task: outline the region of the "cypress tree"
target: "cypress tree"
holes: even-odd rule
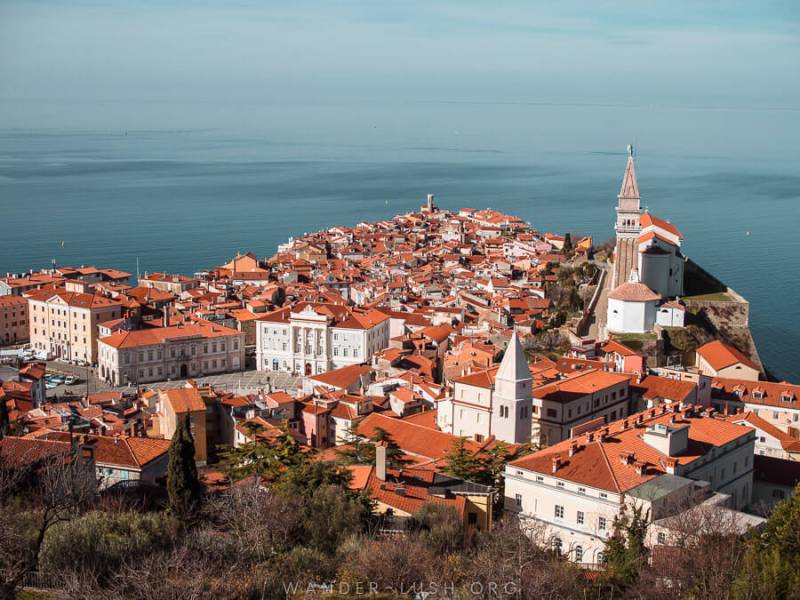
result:
[[[9,428],[10,422],[7,404],[5,398],[0,398],[0,440],[7,434]]]
[[[195,453],[194,442],[190,427],[189,415],[187,414],[184,419],[178,419],[177,427],[170,444],[167,477],[167,483],[169,503],[169,510],[179,519],[184,522],[190,522],[196,514],[201,500],[202,490],[198,477],[196,465],[194,458]]]
[[[566,233],[562,250],[563,255],[570,255],[573,250],[573,244],[570,233]]]

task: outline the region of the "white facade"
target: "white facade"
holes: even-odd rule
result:
[[[640,244],[639,261],[638,267],[643,283],[663,297],[675,297],[683,294],[684,269],[685,259],[680,253],[680,247],[666,242],[658,238],[654,238],[648,242]]]
[[[661,518],[679,505],[678,499],[705,490],[728,494],[730,508],[741,509],[750,503],[752,494],[754,433],[744,428],[727,443],[716,446],[703,457],[688,464],[678,464],[665,449],[673,442],[663,432],[672,433],[673,427],[646,426],[641,434],[634,428],[627,439],[646,437],[651,431],[656,437],[664,435],[667,441],[660,451],[656,441],[648,446],[662,456],[657,467],[663,471],[654,478],[643,476],[657,466],[649,456],[647,463],[641,463],[631,455],[631,462],[624,467],[632,472],[641,468],[641,482],[622,489],[618,480],[610,475],[611,463],[618,464],[626,446],[626,438],[611,434],[612,441],[601,450],[589,449],[584,435],[505,465],[505,505],[507,510],[518,513],[523,522],[536,529],[543,543],[558,548],[573,561],[585,563],[601,563],[606,540],[612,532],[613,520],[625,503],[649,510],[651,520]],[[719,420],[720,427],[728,429],[728,439],[732,424]],[[549,459],[563,446],[558,461]],[[581,457],[586,462],[581,466],[577,466]],[[587,484],[586,480],[597,481],[594,485]],[[601,471],[606,468],[610,471],[604,475]],[[680,456],[680,449],[672,455]],[[595,438],[594,444],[603,444]],[[680,434],[680,426],[674,432]]]
[[[187,335],[161,336],[157,339],[150,339],[121,346],[115,343],[117,334],[98,340],[98,374],[101,379],[115,385],[139,384],[174,379],[183,379],[214,374],[240,371],[244,365],[244,334],[230,329],[230,335],[207,337],[201,333],[187,331]],[[135,335],[141,332],[120,332]],[[173,331],[178,328],[172,327],[164,330]]]
[[[618,333],[644,333],[652,331],[656,322],[656,301],[630,301],[608,298],[607,328],[609,332]]]
[[[346,366],[368,362],[373,354],[388,347],[390,336],[390,318],[385,315],[375,319],[371,326],[363,326],[354,319],[347,319],[339,325],[331,315],[317,310],[310,304],[298,312],[289,312],[281,320],[262,320],[257,322],[256,341],[257,369],[267,371],[286,371],[311,375]]]
[[[468,437],[481,441],[492,435],[498,440],[510,443],[525,443],[530,441],[532,422],[532,378],[524,353],[517,337],[514,332],[496,374],[491,369],[456,380],[454,388],[454,399],[447,401],[439,401],[437,423],[441,429],[458,436]]]
[[[666,327],[684,327],[685,319],[685,309],[668,303],[663,305],[658,308],[656,318],[656,323],[661,326]]]

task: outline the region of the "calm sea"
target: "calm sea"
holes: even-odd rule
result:
[[[309,104],[253,106],[251,123],[244,109],[224,127],[207,129],[175,109],[170,129],[143,129],[135,119],[126,121],[128,129],[107,123],[101,129],[0,129],[0,272],[18,271],[58,264],[102,264],[135,272],[138,257],[141,271],[191,272],[220,263],[241,250],[269,256],[289,236],[341,224],[385,218],[420,205],[430,191],[442,207],[491,207],[523,217],[542,231],[592,233],[597,241],[611,237],[616,199],[629,142],[636,143],[639,182],[644,206],[678,225],[685,235],[684,251],[751,301],[751,324],[763,360],[776,376],[800,382],[800,265],[800,111],[780,107],[746,108],[527,104],[409,103],[389,104]]]

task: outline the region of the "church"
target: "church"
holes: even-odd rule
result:
[[[678,303],[667,301],[683,294],[685,256],[681,252],[682,234],[673,224],[641,210],[641,201],[632,146],[628,146],[628,158],[618,199],[615,228],[616,240],[608,301],[606,328],[609,333],[645,333],[653,330],[656,324],[666,324],[672,326],[683,326],[682,311]]]

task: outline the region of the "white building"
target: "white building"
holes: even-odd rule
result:
[[[666,298],[683,295],[684,265],[686,260],[680,250],[682,235],[674,225],[647,212],[642,213],[640,196],[633,154],[633,148],[629,145],[628,150],[629,155],[617,203],[615,228],[616,242],[611,284],[612,290],[625,284],[633,270],[638,270],[643,283],[660,296]]]
[[[544,542],[578,562],[599,563],[615,517],[624,506],[640,506],[651,520],[658,520],[685,506],[688,500],[714,492],[727,493],[729,507],[737,510],[751,503],[755,435],[753,430],[713,416],[710,411],[700,412],[691,407],[673,410],[663,406],[630,416],[602,428],[567,440],[509,463],[505,470],[505,509],[519,514],[524,523],[543,534]]]
[[[658,307],[656,318],[656,324],[665,327],[684,327],[686,310],[683,305],[676,301],[671,301],[663,304]]]
[[[438,402],[437,423],[442,430],[455,435],[468,437],[480,442],[492,435],[498,440],[510,443],[525,443],[530,441],[532,422],[532,376],[523,350],[515,332],[508,345],[500,366],[462,377],[454,382],[454,398]]]
[[[373,354],[388,347],[390,336],[390,316],[376,310],[362,312],[354,311],[344,305],[302,302],[292,307],[287,307],[260,317],[256,324],[256,353],[258,370],[287,371],[308,375],[317,374],[350,365],[368,362]]]
[[[683,294],[684,268],[685,258],[680,251],[680,245],[683,238],[679,230],[672,224],[646,212],[641,217],[640,221],[642,228],[638,241],[639,257],[638,268],[641,275],[642,282],[663,297],[675,297]]]
[[[656,307],[661,297],[647,286],[639,281],[638,274],[635,268],[631,273],[629,281],[619,286],[608,294],[607,319],[606,325],[608,332],[617,333],[644,333],[652,331],[656,322]]]
[[[196,322],[167,327],[158,327],[129,331],[120,331],[98,340],[98,373],[101,379],[115,385],[137,384],[172,379],[180,379],[241,370],[244,366],[244,333],[223,326],[200,320]]]

